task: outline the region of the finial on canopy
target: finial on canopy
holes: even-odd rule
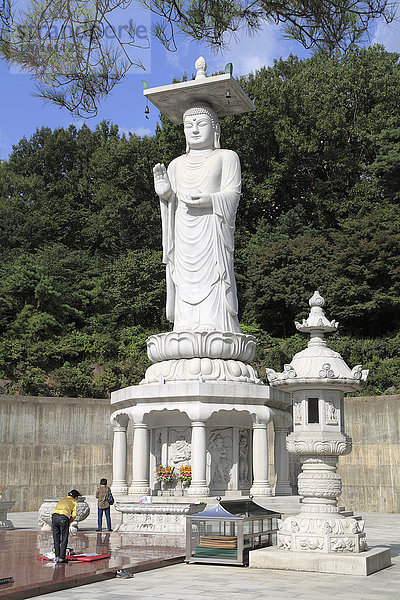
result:
[[[326,318],[323,308],[325,304],[325,300],[319,293],[319,291],[315,291],[309,301],[309,305],[311,308],[308,318],[301,323],[295,322],[295,325],[298,331],[305,332],[310,332],[317,330],[321,332],[323,337],[323,332],[331,332],[336,331],[339,323],[334,320],[331,321]]]
[[[203,56],[200,56],[195,62],[196,73],[195,80],[202,79],[206,77],[206,71],[207,65],[205,60]]]
[[[309,300],[309,305],[311,308],[314,307],[322,307],[325,305],[325,301],[323,297],[319,294],[319,291],[315,291],[313,295]]]

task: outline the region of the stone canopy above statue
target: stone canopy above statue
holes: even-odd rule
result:
[[[149,100],[166,116],[175,124],[181,124],[183,114],[192,104],[200,101],[207,102],[219,117],[231,114],[238,114],[255,111],[255,105],[233,77],[231,72],[207,77],[206,72],[206,62],[203,57],[199,57],[195,64],[197,72],[195,79],[188,81],[156,87],[144,90],[145,97]]]

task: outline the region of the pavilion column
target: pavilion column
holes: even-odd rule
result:
[[[113,474],[112,491],[116,494],[128,494],[128,486],[126,477],[127,467],[127,426],[119,424],[114,424],[113,427],[114,432],[113,449]]]
[[[206,480],[206,427],[204,421],[193,421],[191,424],[192,429],[191,444],[191,460],[192,478],[190,486],[188,490],[188,495],[193,496],[209,496],[209,489]]]
[[[268,448],[267,425],[266,423],[257,423],[253,425],[253,484],[250,492],[255,496],[272,496],[272,491],[268,479]]]
[[[274,457],[276,477],[276,482],[274,492],[274,496],[285,495],[291,495],[293,493],[289,478],[289,457],[286,445],[286,439],[288,432],[288,428],[284,427],[275,427]]]
[[[134,431],[133,448],[133,476],[132,483],[129,489],[129,494],[142,495],[150,495],[149,476],[150,452],[148,424],[142,423],[134,423],[133,427]]]

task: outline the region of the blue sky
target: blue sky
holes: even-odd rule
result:
[[[126,133],[130,131],[139,135],[149,135],[153,133],[158,117],[156,109],[151,107],[150,118],[146,119],[144,114],[145,102],[142,95],[142,79],[146,80],[150,87],[170,83],[174,77],[181,77],[185,71],[190,75],[194,72],[194,62],[201,52],[208,62],[208,74],[223,68],[227,62],[233,62],[235,76],[254,71],[264,65],[273,65],[274,59],[285,58],[291,53],[304,57],[308,55],[300,45],[284,39],[280,29],[272,25],[266,25],[258,35],[249,38],[243,31],[223,54],[215,54],[207,49],[181,39],[178,51],[173,53],[167,51],[155,40],[151,40],[151,49],[143,51],[147,70],[128,74],[123,82],[115,87],[113,91],[101,105],[98,115],[94,118],[85,120],[74,118],[64,109],[60,109],[32,96],[35,88],[30,76],[10,72],[6,64],[0,60],[1,117],[0,122],[0,159],[7,159],[13,147],[23,136],[30,137],[37,127],[47,126],[53,129],[60,126],[66,127],[72,123],[79,127],[85,122],[91,128],[104,119],[116,124]],[[400,23],[397,21],[389,27],[379,22],[372,33],[372,41],[384,44],[387,50],[400,52]]]

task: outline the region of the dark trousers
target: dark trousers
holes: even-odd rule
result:
[[[68,541],[70,520],[67,516],[55,513],[52,513],[52,528],[54,544],[55,556],[62,559],[65,559],[67,545]]]
[[[112,530],[111,529],[110,507],[106,508],[99,508],[98,506],[98,530],[101,530],[102,528],[103,513],[104,513],[106,517],[107,527],[110,532]]]

